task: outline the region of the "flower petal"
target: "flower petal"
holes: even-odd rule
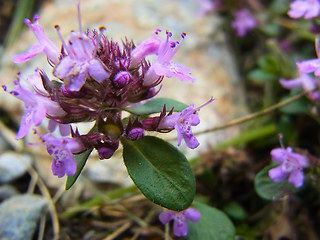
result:
[[[186,218],[190,220],[191,222],[195,222],[199,221],[200,217],[201,217],[201,213],[197,210],[192,208],[187,208],[189,209],[185,210],[185,214]]]
[[[285,179],[288,175],[288,173],[284,172],[281,165],[277,167],[270,170],[269,171],[269,175],[271,179],[275,182],[279,182]]]
[[[288,153],[287,150],[286,150],[282,148],[276,148],[271,151],[272,161],[276,162],[274,163],[279,163],[279,164],[283,162],[285,158]]]
[[[318,69],[320,68],[320,59],[311,59],[313,60],[308,60],[296,63],[299,70],[300,71],[304,73],[307,73],[314,72]],[[315,74],[316,76],[320,76],[319,74]]]
[[[92,59],[89,63],[88,68],[88,72],[90,76],[98,82],[100,83],[101,82],[110,76],[110,75],[105,69],[100,61],[96,59]]]
[[[302,186],[303,184],[304,179],[304,175],[302,170],[295,170],[297,171],[292,171],[290,175],[289,174],[289,179],[287,180],[297,188]]]
[[[280,83],[284,88],[289,89],[293,89],[298,88],[302,86],[302,82],[300,78],[296,78],[298,79],[286,80],[287,79],[282,79],[281,78]]]
[[[174,234],[175,236],[180,237],[187,236],[188,231],[188,227],[186,221],[186,219],[180,221],[176,220],[174,222],[174,227],[173,225]]]
[[[30,60],[40,53],[44,51],[44,46],[37,43],[38,44],[34,44],[27,52],[17,55],[15,55],[12,59],[13,62],[16,63],[22,63]]]
[[[163,211],[161,214],[160,212],[159,219],[160,220],[162,224],[166,224],[174,218],[175,212],[168,210]]]

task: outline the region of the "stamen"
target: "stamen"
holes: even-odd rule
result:
[[[24,22],[28,27],[31,25],[31,21],[27,18],[26,19],[25,17]]]
[[[197,111],[198,111],[202,108],[215,100],[213,97],[211,97],[208,102],[207,102],[195,109]]]
[[[80,2],[77,2],[77,6],[78,16],[79,30],[81,34],[83,34],[82,27],[81,19],[80,6]]]
[[[36,13],[33,18],[34,22],[37,22],[39,19],[39,17]]]
[[[161,29],[156,29],[155,34],[158,35],[161,31]]]
[[[167,30],[166,29],[166,34],[168,38],[172,37],[172,33]]]
[[[55,25],[54,27],[57,31],[58,36],[60,40],[62,43],[63,48],[65,49],[72,58],[74,57],[71,50],[70,51],[69,45],[68,47],[64,40],[60,32],[60,27],[59,25]]]
[[[285,146],[283,142],[283,136],[281,133],[278,135],[281,148],[285,149]]]
[[[99,44],[100,42],[104,31],[106,31],[106,28],[104,26],[100,26],[102,27],[99,27],[99,30],[100,32],[97,36],[95,40],[96,40],[95,48],[93,54],[94,57],[97,52],[99,47]]]

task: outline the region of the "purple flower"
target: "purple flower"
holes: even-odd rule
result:
[[[199,211],[191,208],[189,208],[185,210],[180,212],[170,211],[172,210],[166,210],[159,215],[159,220],[160,220],[162,224],[166,224],[172,220],[174,220],[174,232],[175,236],[180,237],[187,236],[188,230],[188,228],[186,220],[188,219],[192,222],[196,222],[200,220],[201,215]]]
[[[76,138],[53,138],[49,133],[41,136],[41,140],[47,143],[47,150],[50,155],[52,155],[53,159],[52,166],[52,170],[53,174],[60,178],[64,176],[65,174],[69,176],[75,174],[77,165],[73,153],[79,153],[85,149],[81,142]]]
[[[283,180],[289,176],[288,181],[297,188],[302,186],[304,178],[303,172],[303,168],[308,167],[308,159],[304,156],[300,154],[294,153],[293,152],[292,148],[288,147],[285,149],[283,145],[281,148],[276,148],[271,151],[272,160],[276,163],[281,164],[277,167],[269,170],[269,175],[271,179],[275,182],[279,182]],[[282,137],[280,134],[280,143]]]
[[[221,4],[220,0],[197,0],[198,5],[200,6],[200,10],[197,15],[199,17],[201,17],[214,10]]]
[[[158,50],[156,54],[158,56],[152,64],[148,71],[146,72],[145,77],[143,84],[145,86],[150,86],[160,78],[158,77],[165,76],[169,78],[174,77],[178,78],[182,81],[190,81],[194,82],[195,80],[194,78],[190,77],[191,71],[187,68],[175,62],[171,61],[173,57],[179,48],[181,42],[176,42],[171,39],[172,35],[172,32],[167,32],[167,38],[160,43]],[[186,34],[182,33],[181,35],[183,40]]]
[[[192,131],[191,126],[197,126],[200,122],[200,120],[198,116],[198,112],[201,108],[210,103],[215,99],[211,98],[208,102],[201,106],[195,109],[193,104],[192,104],[187,108],[185,108],[182,112],[176,113],[166,116],[162,118],[159,124],[158,129],[176,129],[178,136],[177,135],[178,141],[178,146],[180,146],[182,139],[183,138],[189,148],[193,149],[199,146],[199,143],[195,136],[193,135]]]
[[[45,94],[41,95],[28,89],[26,86],[22,85],[19,78],[16,82],[16,86],[11,93],[13,95],[17,98],[23,101],[26,109],[22,118],[19,130],[17,134],[16,139],[20,139],[27,135],[30,128],[33,124],[36,126],[40,125],[42,121],[47,115],[54,116],[62,116],[66,114],[63,110],[58,103],[54,102],[48,97],[47,98]],[[35,73],[28,76],[26,82],[34,81],[33,87],[39,91],[37,82],[41,81],[38,71]]]
[[[68,54],[67,56],[63,57],[59,64],[54,68],[53,74],[64,82],[68,89],[72,91],[79,91],[85,82],[87,77],[89,76],[98,82],[101,82],[110,76],[110,75],[106,70],[104,65],[99,59],[95,58],[96,51],[97,49],[93,42],[93,40],[81,32],[72,32],[68,35],[66,43],[63,40],[60,34],[59,35],[63,44],[64,48],[67,50]],[[55,27],[59,30],[58,26]]]
[[[58,126],[59,132],[61,135],[62,136],[66,136],[70,135],[70,129],[71,125],[69,124],[61,124],[51,119],[50,118],[48,126],[48,130],[51,132],[55,132],[54,131]]]
[[[30,19],[25,19],[25,23],[30,29],[38,40],[38,43],[34,45],[25,53],[19,55],[15,55],[13,58],[13,62],[18,63],[26,62],[34,57],[38,54],[42,52],[46,54],[49,61],[50,60],[54,64],[58,63],[60,54],[59,50],[56,46],[51,40],[47,38],[44,32],[43,28],[38,22],[39,18],[36,14],[33,19],[35,23],[31,23]]]
[[[297,66],[300,72],[307,73],[309,73],[314,72],[315,76],[320,77],[320,59],[316,58],[318,59],[313,59],[300,62],[297,63]]]
[[[232,22],[232,26],[236,31],[238,36],[242,37],[245,36],[248,31],[256,27],[258,23],[257,21],[248,9],[244,8],[243,9],[236,11],[234,21]]]
[[[161,41],[157,36],[161,30],[159,29],[157,29],[154,34],[142,42],[136,47],[132,50],[131,55],[131,63],[130,61],[131,66],[135,66],[143,61],[145,57],[152,54],[156,54],[158,51]]]
[[[281,78],[280,83],[284,88],[289,89],[293,89],[301,87],[306,91],[310,92],[309,96],[311,100],[315,101],[319,100],[319,92],[313,90],[316,90],[318,85],[318,79],[310,76],[311,75],[301,72],[300,73],[300,77],[290,80],[282,79]]]
[[[288,15],[292,18],[299,18],[303,16],[304,16],[305,19],[310,19],[318,16],[320,12],[320,4],[318,0],[296,0],[290,4],[290,10],[288,11]]]

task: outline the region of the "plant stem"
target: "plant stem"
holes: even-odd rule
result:
[[[69,218],[75,215],[80,212],[89,210],[95,207],[100,205],[104,202],[108,200],[111,200],[119,198],[125,195],[125,194],[132,193],[136,191],[137,191],[137,187],[134,185],[130,186],[117,189],[116,189],[105,194],[96,196],[96,197],[91,200],[74,207],[72,207],[68,209],[64,212],[61,215],[62,218]]]
[[[205,130],[194,133],[194,135],[198,135],[223,129],[246,122],[253,119],[267,114],[282,107],[291,103],[301,98],[307,94],[309,92],[303,92],[301,93],[296,95],[279,103],[276,104],[257,112],[253,113],[247,115],[230,121],[224,124],[219,125]]]

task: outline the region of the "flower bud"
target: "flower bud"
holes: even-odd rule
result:
[[[116,88],[122,88],[130,81],[132,77],[130,73],[126,71],[120,71],[120,73],[119,71],[115,77],[114,76],[113,83]]]
[[[136,140],[140,139],[144,137],[144,132],[142,128],[133,128],[128,132],[127,137],[128,139],[133,141]]]
[[[115,151],[112,149],[107,147],[103,147],[98,149],[99,158],[102,159],[107,159],[111,158]]]

